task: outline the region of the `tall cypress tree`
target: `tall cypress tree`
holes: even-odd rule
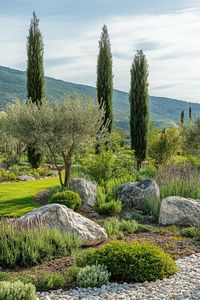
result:
[[[149,113],[149,105],[148,82],[148,66],[146,58],[142,50],[138,50],[136,54],[133,61],[131,71],[130,70],[131,76],[131,86],[129,95],[130,107],[130,127],[131,143],[131,147],[135,152],[136,159],[137,163],[137,169],[141,168],[142,161],[146,158],[147,154],[148,142]]]
[[[28,56],[27,65],[27,98],[34,103],[39,107],[45,100],[45,82],[44,75],[43,58],[44,48],[43,39],[39,27],[39,20],[34,11],[32,16],[31,22],[29,30],[29,34],[27,38],[27,58]],[[37,168],[41,161],[41,154],[35,149],[33,145],[29,145],[27,149],[28,159],[29,163],[31,164],[33,168]]]
[[[182,111],[181,114],[181,124],[183,127],[184,123],[184,111]]]
[[[107,124],[108,126],[108,131],[111,132],[113,123],[113,110],[112,105],[113,85],[113,81],[112,62],[111,45],[107,27],[105,24],[102,29],[102,31],[99,43],[99,50],[97,66],[97,97],[100,107],[104,106],[105,112],[105,118],[103,124],[103,125]]]
[[[189,125],[193,124],[192,123],[192,109],[193,108],[189,107]]]

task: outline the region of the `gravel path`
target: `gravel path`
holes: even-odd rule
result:
[[[38,294],[38,299],[43,300],[80,300],[78,299],[87,300],[150,300],[200,300],[200,253],[177,260],[177,265],[180,270],[176,275],[172,276],[168,279],[158,280],[155,282],[146,282],[138,284],[126,284],[128,283],[121,284],[113,283],[103,286],[100,288],[87,288],[89,289],[80,288],[64,291],[60,290],[49,293],[42,293]]]

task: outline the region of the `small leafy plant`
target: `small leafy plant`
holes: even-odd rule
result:
[[[109,279],[109,277],[110,275],[105,266],[101,265],[90,265],[92,266],[87,266],[83,268],[81,268],[77,275],[77,282],[79,286],[84,288],[91,287],[100,287],[104,284],[107,284]]]
[[[30,284],[25,284],[19,281],[13,282],[2,281],[1,283],[0,281],[0,300],[36,300],[36,296],[35,289],[34,285]]]
[[[73,209],[75,211],[79,211],[81,207],[82,203],[82,201],[79,195],[76,193],[72,191],[68,190],[65,191],[56,193],[52,196],[49,202],[50,203],[56,203],[64,205],[68,207],[69,208]]]

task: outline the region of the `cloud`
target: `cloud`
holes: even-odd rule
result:
[[[81,13],[77,10],[77,15],[73,20],[74,12],[67,18],[63,9],[65,0],[55,11],[55,1],[50,1],[48,13],[41,18],[40,25],[45,44],[45,74],[56,78],[95,86],[96,82],[96,66],[98,50],[98,42],[101,30],[104,23],[108,25],[112,46],[115,88],[128,91],[130,80],[130,69],[134,55],[137,49],[143,49],[148,59],[150,75],[149,74],[150,92],[153,95],[196,101],[200,101],[198,81],[200,77],[200,44],[199,40],[200,24],[200,7],[180,10],[176,7],[167,14],[167,5],[163,13],[150,12],[145,14],[127,12],[114,9],[113,13],[97,16],[97,10],[103,11],[102,5],[99,0],[91,5],[96,11],[93,18],[86,17],[80,18]],[[26,69],[26,37],[30,21],[29,16],[23,18],[0,15],[0,23],[5,25],[0,27],[0,64],[11,67]],[[109,11],[111,11],[113,1],[109,1]],[[83,11],[90,9],[89,4],[84,7]],[[189,4],[195,4],[193,0]],[[50,13],[54,8],[54,14]],[[71,6],[70,11],[74,10]]]

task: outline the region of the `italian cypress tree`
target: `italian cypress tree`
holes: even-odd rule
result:
[[[184,111],[182,111],[181,114],[181,124],[183,127],[184,123]]]
[[[113,119],[112,97],[113,93],[113,83],[112,62],[111,45],[107,27],[105,24],[102,29],[102,31],[99,43],[99,50],[97,66],[97,98],[101,109],[102,105],[103,106],[105,110],[105,116],[103,124],[108,126],[108,130],[110,133],[112,129]]]
[[[43,54],[44,50],[43,39],[39,27],[39,20],[34,11],[32,16],[31,22],[29,30],[29,34],[27,38],[27,58],[28,56],[27,65],[27,96],[28,100],[36,104],[38,107],[41,106],[44,101],[45,97],[45,82],[44,75],[43,58]],[[37,168],[41,161],[41,155],[33,145],[29,145],[27,148],[28,161],[32,166],[33,168]]]
[[[137,169],[141,168],[142,161],[146,158],[147,154],[148,142],[149,113],[149,105],[148,82],[148,64],[145,56],[142,50],[138,50],[136,54],[133,61],[131,71],[131,86],[129,95],[130,107],[130,126],[131,144],[131,148],[135,151],[135,155],[137,164]]]
[[[189,107],[189,125],[193,124],[192,123],[192,109],[193,108]]]

